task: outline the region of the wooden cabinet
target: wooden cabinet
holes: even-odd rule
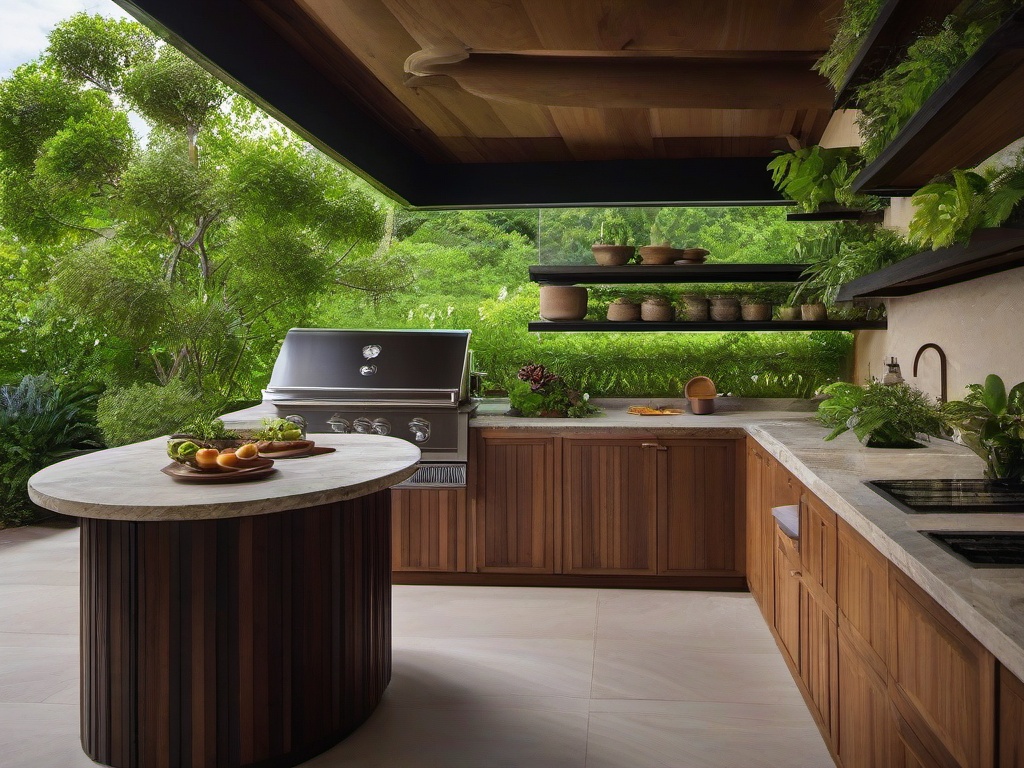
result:
[[[764,611],[766,584],[766,576],[769,571],[764,565],[764,561],[774,550],[774,543],[765,540],[762,519],[766,505],[762,488],[767,469],[762,450],[752,438],[748,438],[746,448],[746,517],[745,521],[746,535],[746,571],[749,590]]]
[[[814,589],[809,587],[805,575],[801,583],[799,628],[800,634],[799,669],[812,711],[826,739],[834,745],[838,730],[838,643],[835,607],[819,597]]]
[[[936,762],[968,768],[989,768],[994,765],[995,735],[995,660],[989,652],[929,596],[894,567],[890,567],[888,669],[890,693],[904,724],[909,727]]]
[[[1024,768],[1024,683],[1004,668],[1000,668],[999,685],[999,742],[998,746],[999,756],[998,768]]]
[[[581,574],[613,573],[628,574],[655,574],[657,570],[657,454],[667,449],[651,440],[565,438],[563,452],[563,510],[565,549],[563,557],[563,572]]]
[[[837,555],[837,519],[835,513],[814,496],[808,492],[801,495],[800,512],[800,551],[804,581],[808,588],[818,592],[819,600],[836,602]]]
[[[843,768],[887,768],[890,760],[892,716],[886,680],[863,657],[841,625],[838,632],[838,695],[836,699],[838,733],[834,733],[833,737]]]
[[[841,519],[837,527],[837,603],[839,628],[847,633],[850,643],[880,677],[885,678],[888,635],[888,561],[870,544]]]
[[[392,517],[392,571],[413,571],[458,572],[466,570],[466,488],[448,488],[442,489],[427,488],[423,489],[396,489],[391,491]]]
[[[773,622],[783,650],[792,670],[799,672],[800,666],[801,577],[799,555],[795,542],[775,525],[774,572],[774,599]]]
[[[555,482],[556,456],[554,438],[534,433],[518,434],[481,430],[474,435],[472,460],[475,474],[472,498],[473,539],[475,556],[472,570],[480,572],[552,574],[556,572]]]

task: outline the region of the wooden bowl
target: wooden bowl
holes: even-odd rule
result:
[[[684,396],[689,399],[714,399],[717,395],[717,390],[712,380],[705,376],[699,376],[693,378],[687,382],[684,388]]]
[[[672,264],[677,260],[683,258],[683,250],[665,246],[657,246],[649,245],[647,246],[640,246],[639,251],[644,265],[667,265]]]

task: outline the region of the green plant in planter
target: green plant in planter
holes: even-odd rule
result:
[[[843,382],[826,386],[821,392],[829,397],[818,406],[818,421],[832,430],[824,439],[831,440],[851,429],[860,441],[869,447],[890,448],[913,448],[922,447],[916,438],[917,434],[936,435],[941,434],[943,423],[938,405],[919,390],[906,384],[886,385],[874,379],[865,387]]]
[[[607,210],[601,222],[599,238],[596,244],[617,245],[623,246],[628,245],[632,235],[629,225],[623,217],[617,211]]]
[[[942,407],[942,417],[953,430],[956,439],[979,455],[986,463],[986,476],[991,479],[1017,484],[1024,483],[1024,382],[1019,383],[1008,392],[1001,377],[990,374],[983,385],[975,384],[968,386],[968,393],[962,401],[950,401]]]
[[[799,203],[805,212],[815,212],[823,203],[834,203],[855,208],[877,208],[881,201],[873,196],[853,194],[852,182],[863,166],[858,148],[825,148],[815,145],[787,153],[781,153],[768,164],[775,187],[787,197]]]
[[[650,244],[654,246],[671,247],[670,241],[665,236],[659,225],[656,223],[652,225],[650,232]]]
[[[830,81],[834,89],[838,89],[863,42],[865,36],[876,18],[885,0],[845,0],[833,41],[825,55],[813,67]]]
[[[561,377],[548,371],[544,366],[531,363],[520,368],[516,378],[509,387],[508,393],[513,414],[525,417],[554,416],[579,418],[597,413],[599,410],[589,402],[589,395],[569,387]]]

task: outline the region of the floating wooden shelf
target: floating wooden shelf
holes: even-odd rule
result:
[[[529,269],[530,280],[544,285],[609,284],[771,282],[799,282],[807,265],[803,264],[701,264],[703,265],[663,266],[629,265],[614,267],[592,265],[572,266],[532,265]]]
[[[880,210],[876,211],[869,211],[845,208],[835,208],[837,209],[824,210],[820,209],[814,212],[797,212],[786,214],[787,221],[796,222],[854,221],[865,223],[881,223],[884,217],[884,212]]]
[[[971,168],[1024,134],[1024,18],[1024,9],[1005,22],[951,78],[933,94],[880,155],[857,176],[852,187],[856,192],[901,196],[911,194],[937,176],[956,168]]]
[[[877,77],[900,56],[915,39],[923,24],[930,19],[941,20],[961,4],[962,0],[888,0],[881,9],[873,25],[866,34],[863,42],[837,91],[835,102],[836,108],[849,106],[853,100],[856,88]]]
[[[529,332],[715,332],[738,331],[823,331],[884,330],[887,326],[886,320],[870,321],[848,321],[840,320],[812,321],[776,321],[694,322],[686,321],[664,322],[644,322],[584,321],[538,321],[529,323]]]
[[[922,252],[896,264],[852,281],[841,288],[837,297],[840,302],[857,298],[906,296],[996,273],[1024,265],[1024,229],[996,228],[977,230],[967,245],[959,245],[935,251]]]

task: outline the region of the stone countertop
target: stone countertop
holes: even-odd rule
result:
[[[317,444],[337,448],[335,453],[297,459],[280,459],[275,462],[275,472],[263,479],[227,484],[193,484],[177,481],[159,471],[171,461],[166,454],[166,437],[92,453],[52,465],[35,474],[29,481],[29,497],[40,506],[70,516],[131,521],[165,521],[206,520],[260,515],[353,499],[388,488],[413,475],[421,454],[418,448],[405,440],[373,435],[314,435]]]

